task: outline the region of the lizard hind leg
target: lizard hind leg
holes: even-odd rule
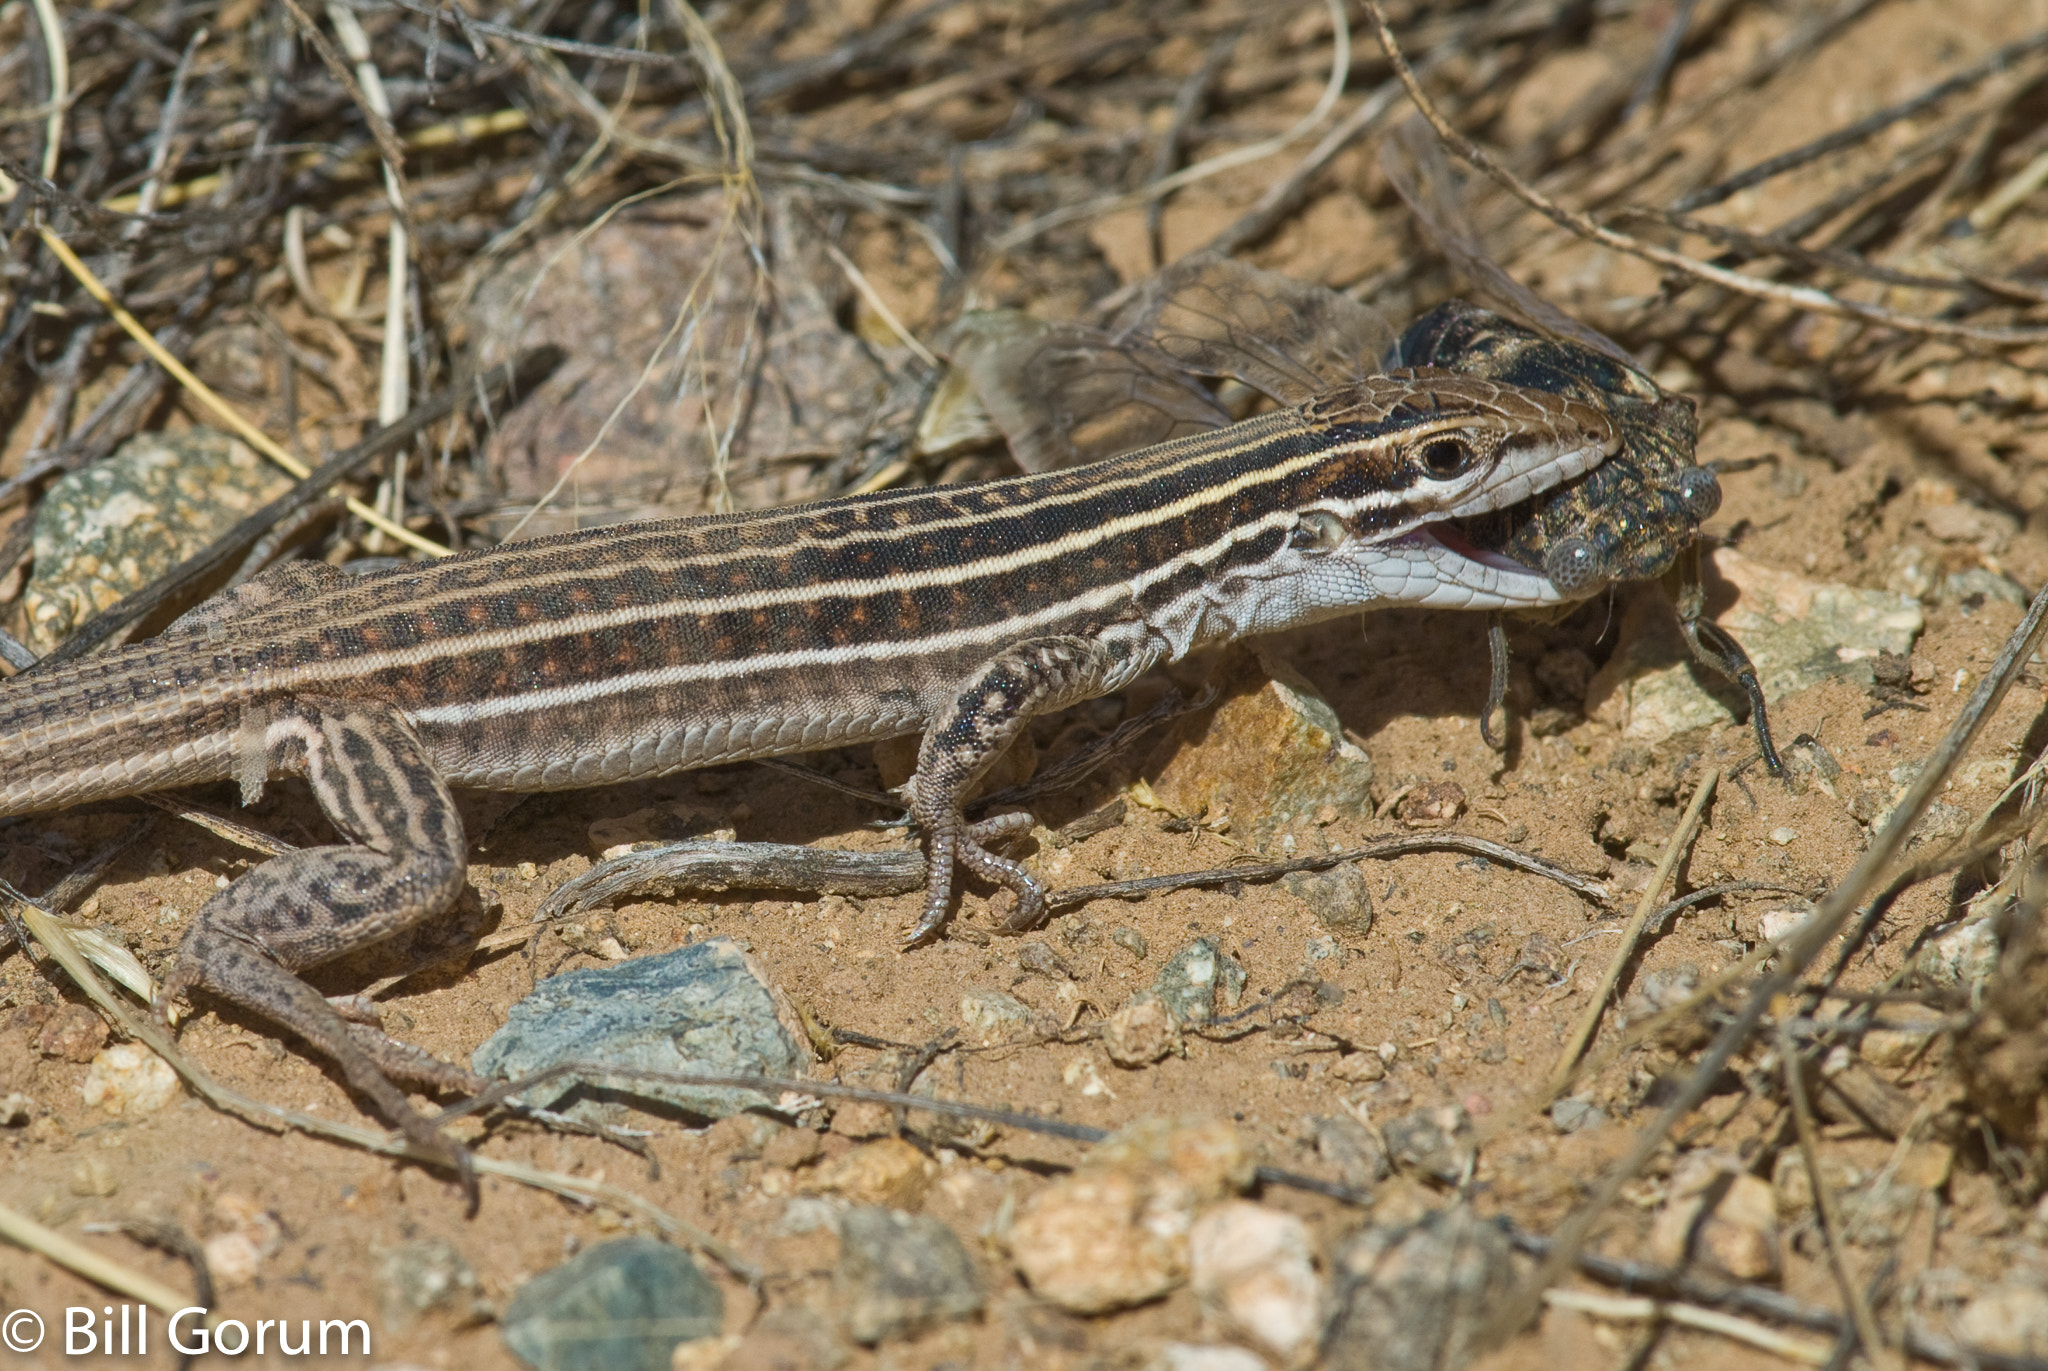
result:
[[[1002,651],[974,671],[946,709],[934,718],[924,736],[913,783],[911,813],[925,836],[928,868],[925,905],[905,945],[915,946],[934,937],[947,921],[953,900],[956,865],[1009,889],[1017,902],[1004,922],[1012,931],[1033,927],[1044,918],[1046,902],[1044,887],[1019,864],[989,850],[989,846],[1030,830],[1031,815],[1015,812],[968,824],[961,810],[968,791],[1033,716],[1106,693],[1125,683],[1143,667],[1122,644],[1073,635],[1029,639]]]
[[[206,901],[186,935],[159,999],[159,1012],[193,988],[206,990],[290,1029],[339,1066],[347,1080],[422,1150],[455,1170],[474,1210],[477,1188],[468,1154],[414,1107],[390,1074],[420,1079],[422,1073],[401,1067],[408,1054],[396,1043],[384,1051],[367,1042],[297,973],[369,946],[443,912],[459,896],[466,878],[466,837],[451,794],[398,711],[375,702],[302,697],[275,705],[266,724],[264,750],[271,771],[305,773],[322,810],[349,843],[293,851],[264,862]]]

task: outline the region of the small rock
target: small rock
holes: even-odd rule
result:
[[[1779,1212],[1796,1215],[1814,1204],[1811,1177],[1803,1157],[1797,1149],[1788,1149],[1779,1153],[1773,1167],[1772,1184]],[[1823,1150],[1819,1155],[1823,1180],[1839,1195],[1846,1195],[1867,1180],[1868,1174]]]
[[[0,1096],[0,1127],[12,1128],[26,1124],[33,1115],[34,1102],[27,1094],[15,1092]]]
[[[1456,1371],[1488,1349],[1480,1343],[1490,1319],[1513,1290],[1517,1275],[1511,1244],[1503,1231],[1464,1205],[1431,1212],[1413,1225],[1367,1227],[1339,1246],[1333,1266],[1335,1295],[1318,1365],[1325,1371]]]
[[[1791,845],[1798,837],[1797,831],[1789,827],[1780,826],[1771,830],[1768,836],[1771,842],[1779,846],[1784,847]]]
[[[1879,1176],[1872,1178],[1854,1192],[1841,1197],[1843,1236],[1848,1242],[1865,1247],[1893,1250],[1920,1212],[1926,1192],[1940,1186],[1920,1187],[1896,1177],[1889,1180]]]
[[[1872,663],[1880,652],[1907,653],[1925,623],[1922,609],[1912,596],[1821,582],[1754,562],[1723,546],[1711,552],[1709,587],[1734,589],[1735,602],[1714,620],[1742,643],[1755,665],[1768,700],[1774,702],[1835,675],[1871,685]],[[1623,613],[1619,647],[1592,679],[1586,694],[1588,716],[1618,727],[1627,742],[1651,745],[1692,729],[1730,721],[1730,708],[1703,686],[1685,644],[1662,593],[1647,587],[1631,597]]]
[[[1028,1030],[1031,1014],[1030,1008],[1009,994],[982,987],[970,987],[962,993],[959,1005],[959,1015],[962,1023],[982,1044],[1003,1041]]]
[[[803,1188],[814,1193],[835,1194],[861,1205],[884,1205],[906,1210],[919,1208],[938,1167],[909,1142],[890,1136],[863,1145],[816,1169]]]
[[[1959,836],[1968,830],[1975,817],[1971,810],[1958,805],[1937,801],[1930,804],[1913,829],[1913,844],[1936,842]],[[1880,825],[1890,818],[1890,810],[1877,821]]]
[[[36,1038],[37,1049],[44,1055],[80,1064],[90,1063],[108,1041],[109,1031],[105,1021],[87,1005],[65,1005],[44,1023]]]
[[[1185,1045],[1179,1022],[1155,992],[1141,991],[1109,1017],[1102,1030],[1102,1040],[1111,1060],[1119,1066],[1136,1069],[1156,1062],[1170,1053],[1184,1053]]]
[[[1386,1060],[1375,1051],[1354,1051],[1343,1055],[1331,1068],[1331,1073],[1336,1079],[1349,1083],[1369,1083],[1384,1079],[1386,1075]]]
[[[1464,788],[1454,781],[1441,780],[1413,787],[1398,802],[1394,814],[1401,822],[1416,827],[1432,827],[1447,824],[1456,819],[1466,806],[1467,798]]]
[[[203,427],[174,432],[147,432],[128,439],[109,458],[56,480],[35,509],[33,574],[23,594],[28,644],[41,654],[51,650],[79,625],[203,549],[243,517],[291,487],[291,477],[229,434]]]
[[[1755,942],[1760,943],[1781,941],[1810,919],[1816,908],[1811,901],[1800,901],[1793,904],[1776,907],[1762,912],[1757,918]]]
[[[208,1206],[206,1225],[215,1233],[202,1244],[217,1285],[245,1286],[257,1280],[264,1263],[283,1249],[285,1238],[284,1226],[275,1212],[261,1199],[243,1192],[227,1190],[215,1194]]]
[[[670,1371],[672,1350],[680,1343],[718,1336],[723,1322],[723,1298],[688,1253],[650,1237],[629,1237],[597,1245],[526,1283],[513,1298],[499,1326],[507,1346],[536,1371]]]
[[[836,1371],[853,1355],[826,1317],[804,1306],[783,1304],[771,1308],[737,1343],[709,1363],[717,1371]],[[698,1346],[715,1347],[710,1339],[698,1344],[686,1344],[678,1352]],[[672,1371],[686,1371],[679,1364]]]
[[[1318,1154],[1325,1163],[1334,1168],[1345,1185],[1358,1190],[1367,1190],[1390,1174],[1391,1163],[1384,1146],[1376,1134],[1354,1118],[1339,1115],[1311,1119]],[[1361,1053],[1352,1055],[1379,1063],[1376,1056]]]
[[[554,931],[564,944],[573,950],[604,961],[623,962],[631,957],[620,936],[617,916],[610,910],[594,910],[582,916],[564,920],[554,925]]]
[[[1161,803],[1189,817],[1227,811],[1236,833],[1261,846],[1283,828],[1308,822],[1327,805],[1340,814],[1368,813],[1374,770],[1370,756],[1344,738],[1342,726],[1333,709],[1297,671],[1255,649],[1238,646],[1225,655],[1214,678],[1223,695],[1219,705],[1183,719],[1154,755],[1158,772],[1150,787]]]
[[[600,1061],[638,1069],[799,1077],[808,1073],[809,1060],[796,1016],[753,961],[732,939],[714,938],[667,953],[551,977],[511,1008],[506,1024],[474,1053],[475,1070],[487,1075],[518,1077],[563,1061]],[[519,1098],[529,1106],[556,1109],[593,1124],[619,1123],[625,1111],[612,1095],[660,1101],[700,1116],[718,1119],[754,1107],[773,1107],[776,1101],[756,1091],[718,1087],[692,1087],[624,1077],[554,1080]]]
[[[1313,1266],[1311,1238],[1306,1225],[1293,1215],[1246,1201],[1228,1201],[1207,1211],[1195,1222],[1189,1236],[1191,1286],[1198,1299],[1229,1328],[1284,1358],[1290,1358],[1316,1335],[1321,1311],[1322,1283]]]
[[[1928,1006],[1911,1004],[1887,1005],[1879,1016],[1880,1026],[1865,1031],[1859,1046],[1860,1055],[1874,1067],[1897,1070],[1925,1057],[1931,1051],[1930,1040],[1947,1023],[1944,1015]]]
[[[93,1058],[83,1086],[84,1103],[114,1116],[136,1117],[158,1111],[177,1097],[181,1084],[174,1070],[151,1050],[138,1043],[121,1043],[106,1048]]]
[[[1942,1190],[1950,1183],[1956,1150],[1949,1142],[1927,1141],[1911,1145],[1896,1171],[1895,1180],[1898,1186],[1918,1194]]]
[[[1165,1235],[1153,1231],[1152,1200],[1141,1179],[1121,1170],[1067,1176],[1036,1197],[1012,1228],[1011,1248],[1018,1269],[1039,1297],[1078,1313],[1099,1313],[1149,1301],[1167,1293],[1185,1278],[1185,1230],[1192,1217],[1168,1211]]]
[[[1167,1343],[1146,1367],[1146,1371],[1268,1371],[1266,1362],[1248,1349],[1231,1346]]]
[[[252,1284],[260,1273],[263,1257],[258,1245],[246,1233],[232,1232],[209,1237],[201,1244],[208,1270],[217,1288],[224,1289],[240,1288]]]
[[[1197,1026],[1208,1023],[1216,1016],[1219,991],[1225,1008],[1236,1008],[1248,979],[1243,966],[1222,952],[1214,939],[1200,938],[1186,945],[1171,957],[1153,983],[1152,991],[1181,1024]]]
[[[1590,1097],[1575,1096],[1560,1099],[1553,1104],[1550,1113],[1553,1126],[1561,1133],[1567,1134],[1599,1127],[1608,1121],[1608,1115],[1596,1105]]]
[[[1243,1139],[1229,1123],[1147,1119],[1113,1135],[1091,1150],[1074,1172],[1051,1183],[1026,1203],[1012,1227],[1010,1246],[1015,1264],[1038,1296],[1075,1313],[1098,1313],[1142,1303],[1166,1293],[1187,1278],[1188,1236],[1198,1207],[1244,1188],[1255,1170],[1255,1159]]]
[[[840,1221],[841,1251],[834,1277],[834,1291],[845,1330],[855,1342],[870,1346],[888,1339],[910,1337],[940,1323],[969,1317],[981,1311],[984,1301],[980,1280],[966,1251],[950,1228],[936,1219],[885,1208],[863,1206],[849,1210]]]
[[[379,1254],[374,1280],[379,1309],[386,1324],[396,1331],[408,1330],[422,1315],[438,1309],[472,1316],[478,1313],[479,1285],[473,1269],[459,1251],[443,1239],[427,1238],[405,1242]]]
[[[2048,1292],[2038,1283],[2015,1282],[1996,1287],[1972,1300],[1957,1317],[1954,1333],[1962,1343],[2013,1357],[2048,1357]]]
[[[639,844],[655,844],[697,840],[730,842],[736,838],[736,831],[709,817],[701,816],[679,801],[638,809],[626,815],[600,819],[588,826],[587,833],[590,848],[606,857]]]
[[[1921,973],[1938,986],[1973,990],[1989,979],[1998,966],[2000,951],[1994,920],[1984,917],[1966,922],[1931,939],[1921,951],[1916,964]]]
[[[1375,917],[1368,880],[1355,863],[1346,863],[1325,871],[1292,873],[1282,879],[1282,885],[1291,893],[1305,902],[1323,927],[1336,934],[1352,939],[1364,938],[1372,930]]]
[[[1449,1104],[1418,1110],[1390,1121],[1382,1129],[1392,1165],[1444,1185],[1462,1184],[1476,1156],[1472,1119],[1461,1105]]]
[[[1112,929],[1110,936],[1111,941],[1141,961],[1149,957],[1149,943],[1140,932],[1126,925],[1119,924]]]
[[[1697,993],[1700,975],[1698,967],[1691,963],[1682,963],[1675,967],[1652,972],[1646,975],[1622,1002],[1620,1018],[1624,1027],[1645,1021],[1686,1003]]]
[[[1945,604],[1960,604],[1969,610],[1986,602],[2001,602],[2026,607],[2032,598],[2025,589],[2008,576],[1981,568],[1971,568],[1949,574],[1942,579],[1938,592],[1938,602]]]
[[[1672,1174],[1664,1203],[1653,1221],[1646,1245],[1651,1262],[1673,1269],[1696,1260],[1738,1281],[1774,1279],[1782,1264],[1777,1222],[1776,1195],[1770,1183],[1745,1171],[1739,1158],[1723,1153],[1693,1152],[1681,1159]]]
[[[1033,939],[1021,944],[1016,951],[1016,963],[1021,971],[1041,976],[1056,983],[1077,979],[1074,967],[1042,941]]]

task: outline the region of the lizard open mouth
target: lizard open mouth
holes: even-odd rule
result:
[[[1541,579],[1541,573],[1502,553],[1485,548],[1476,543],[1464,527],[1462,520],[1449,520],[1425,526],[1425,530],[1449,551],[1468,560],[1511,574],[1533,575]]]
[[[1560,604],[1569,597],[1541,572],[1476,543],[1458,520],[1445,520],[1420,526],[1381,547],[1381,564],[1374,569],[1374,578],[1388,595],[1426,607],[1487,610],[1525,608]]]

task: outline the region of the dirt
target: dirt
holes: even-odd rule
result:
[[[2023,612],[1997,595],[1931,596],[1903,698],[1836,679],[1771,703],[1782,742],[1810,735],[1841,767],[1830,785],[1764,776],[1741,720],[1643,747],[1579,708],[1573,672],[1609,660],[1638,587],[1594,600],[1560,623],[1514,625],[1513,739],[1502,756],[1480,738],[1488,661],[1480,622],[1457,614],[1390,610],[1287,634],[1266,645],[1318,687],[1376,766],[1375,804],[1404,787],[1455,780],[1466,800],[1453,826],[1600,877],[1616,895],[1604,910],[1547,879],[1447,852],[1366,863],[1374,921],[1315,962],[1316,914],[1277,882],[1089,904],[1038,932],[1069,976],[1004,936],[959,936],[903,952],[919,898],[648,900],[589,917],[576,944],[648,955],[712,936],[740,939],[776,986],[831,1027],[914,1048],[958,1029],[963,990],[1001,990],[1032,1011],[1020,1041],[952,1044],[927,1073],[945,1095],[1110,1130],[1150,1116],[1228,1116],[1270,1165],[1327,1178],[1316,1118],[1390,1119],[1442,1103],[1463,1106],[1485,1142],[1466,1194],[1533,1234],[1555,1230],[1649,1120],[1713,1022],[1632,1047],[1577,1088],[1610,1122],[1561,1133],[1538,1094],[1704,769],[1723,772],[1678,888],[1754,880],[1817,896],[1850,870],[1902,772],[1931,750]],[[527,1281],[595,1243],[651,1228],[646,1215],[486,1177],[476,1218],[445,1176],[301,1134],[255,1127],[188,1096],[134,1118],[83,1103],[96,1032],[45,1033],[80,997],[15,954],[0,960],[0,1095],[26,1094],[33,1117],[0,1133],[0,1202],[179,1291],[191,1286],[182,1261],[91,1225],[148,1215],[216,1245],[217,1308],[239,1320],[368,1319],[378,1366],[517,1366],[490,1320]],[[1702,399],[1701,457],[1760,463],[1729,473],[1710,537],[1765,565],[1874,589],[1897,584],[1901,565],[1996,572],[2030,591],[2048,579],[2039,349],[1990,354],[1925,342],[1844,365],[1849,325],[1757,310],[1714,339],[1665,334],[1650,346],[1659,378]],[[2043,1047],[2035,946],[1985,1022],[1880,1075],[1914,1107],[1976,1090],[2011,1154],[1919,1121],[1900,1138],[1822,1113],[1821,1157],[1851,1189],[1890,1165],[1918,1178],[1924,1201],[1845,1244],[1851,1279],[1880,1286],[1886,1310],[1938,1329],[2013,1272],[2048,1272],[2048,1211],[2036,1207]],[[650,1121],[645,1154],[519,1122],[454,1127],[485,1156],[614,1186],[717,1238],[766,1274],[755,1290],[707,1259],[737,1337],[766,1309],[832,1308],[833,1235],[789,1223],[790,1199],[871,1139],[828,1128],[810,1149],[770,1118],[738,1117],[700,1128]],[[964,1239],[989,1292],[984,1316],[875,1349],[842,1348],[848,1367],[1136,1366],[1164,1343],[1222,1340],[1188,1289],[1117,1315],[1081,1319],[1032,1300],[1002,1245],[1013,1212],[1081,1154],[1077,1144],[1006,1127],[980,1146],[937,1146],[921,1207]],[[872,808],[760,768],[736,767],[595,792],[464,799],[475,886],[502,901],[497,926],[512,929],[600,855],[592,825],[667,803],[752,840],[882,848]],[[1903,0],[1876,8],[1834,45],[1704,118],[1696,135],[1737,168],[1899,99],[2048,21],[2048,8],[1999,0]],[[1119,1068],[1087,1034],[1194,937],[1211,937],[1249,972],[1246,1008],[1307,975],[1326,986],[1305,1019],[1258,1013],[1144,1069]],[[439,1056],[464,1061],[540,977],[602,960],[553,936],[406,978],[381,997],[391,1031]],[[159,972],[201,902],[249,858],[219,839],[168,819],[107,874],[81,918],[112,930]],[[1308,207],[1249,255],[1261,265],[1341,285],[1391,270],[1413,247],[1364,152],[1352,150]],[[183,1050],[226,1086],[322,1118],[371,1123],[332,1068],[262,1021],[205,1001],[180,1029]],[[1715,1335],[1551,1311],[1484,1365],[1749,1367],[1780,1361]],[[1225,865],[1248,855],[1231,833],[1131,802],[1116,827],[1028,857],[1055,887]],[[1537,58],[1498,114],[1497,138],[1534,139],[1566,119],[1579,95],[1640,62],[1668,9],[1649,6]],[[1708,978],[1758,945],[1762,918],[1795,897],[1756,891],[1685,910],[1629,964],[1595,1050],[1617,1040],[1627,1000],[1684,971]],[[1555,237],[1525,217],[1504,234],[1523,275],[1573,313],[1610,328],[1660,288],[1652,267]],[[983,279],[988,297],[1066,313],[1150,262],[1135,212],[1097,225],[1083,264],[1028,259]],[[1756,1052],[1678,1131],[1686,1150],[1796,1157],[1782,1100]],[[1965,817],[1983,815],[2039,750],[2046,682],[2023,676],[1940,801]],[[1850,993],[1885,985],[1984,883],[1984,871],[1919,884],[1893,905],[1840,984]],[[44,889],[132,820],[115,811],[43,818],[8,831],[5,873],[24,890]],[[1841,1298],[1810,1204],[1782,1161],[1755,1164],[1777,1193],[1785,1294],[1834,1309]],[[1691,99],[1788,31],[1792,12],[1743,6],[1676,70],[1673,100]],[[121,1299],[38,1255],[0,1246],[0,1306],[60,1314]],[[1776,224],[1870,170],[1867,148],[1739,194],[1730,222]],[[387,1268],[394,1254],[438,1238],[466,1258],[476,1285],[446,1306],[411,1317]],[[1219,176],[1166,206],[1168,249],[1197,243],[1248,205],[1276,173],[1271,165]],[[915,330],[934,301],[892,229],[866,219],[847,244],[881,295]],[[1669,1145],[1595,1231],[1598,1251],[1641,1260],[1678,1153]],[[1303,1217],[1324,1254],[1372,1215],[1328,1198],[1268,1185],[1259,1201]],[[1407,828],[1363,811],[1321,816],[1285,835],[1296,853],[1347,847]],[[1131,793],[1144,768],[1125,763],[1036,809],[1051,830]],[[241,819],[298,842],[322,829],[304,790],[284,784]],[[1399,1176],[1376,1189],[1382,1219],[1451,1202],[1447,1190]],[[1313,101],[1313,76],[1238,111],[1278,129]],[[810,760],[842,781],[879,788],[875,758],[861,748]],[[367,957],[323,970],[321,990],[348,994],[388,968]],[[818,1072],[862,1081],[886,1054],[849,1045]],[[1382,295],[1390,312],[1444,290],[1439,267]],[[789,1365],[757,1329],[730,1365]],[[960,925],[990,928],[986,888],[964,898]],[[1157,58],[1177,78],[1200,65],[1203,43]],[[1545,970],[1517,969],[1543,939],[1562,952]],[[1065,719],[1038,728],[1042,754],[1055,755]],[[158,1340],[128,1365],[172,1364]],[[21,1365],[70,1365],[51,1346]],[[1012,7],[963,6],[994,24]]]

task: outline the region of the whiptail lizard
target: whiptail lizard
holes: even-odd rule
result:
[[[978,485],[890,493],[758,513],[612,527],[535,540],[357,578],[319,564],[292,563],[202,605],[158,638],[0,686],[0,816],[231,778],[252,801],[271,777],[302,775],[345,842],[272,858],[210,898],[187,932],[157,1007],[201,987],[299,1032],[424,1149],[456,1166],[475,1199],[466,1159],[390,1080],[444,1081],[398,1044],[357,1033],[297,974],[441,913],[465,886],[467,844],[450,785],[520,792],[596,786],[720,763],[923,733],[909,804],[926,846],[929,882],[912,944],[943,927],[961,866],[1015,892],[1014,926],[1040,918],[1042,887],[990,845],[1030,827],[1025,814],[967,823],[961,805],[970,787],[1033,715],[1113,691],[1197,646],[1326,618],[1378,603],[1490,609],[1557,603],[1560,592],[1538,572],[1471,547],[1451,522],[1515,504],[1589,471],[1617,447],[1616,430],[1598,406],[1439,371],[1376,377],[1288,409],[1087,468]]]

